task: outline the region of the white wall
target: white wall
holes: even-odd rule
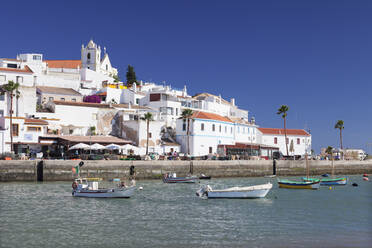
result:
[[[304,156],[306,152],[305,152],[307,149],[308,154],[311,154],[311,136],[304,136],[286,135],[289,140],[288,145],[288,149],[289,155],[296,155]],[[283,155],[287,155],[285,141],[285,136],[283,135],[279,135],[263,134],[259,131],[258,131],[262,137],[262,144],[275,147],[279,147],[279,151],[282,152]],[[294,148],[294,152],[293,154],[290,152],[290,148],[291,140],[293,140]],[[274,138],[276,137],[277,139],[277,144],[274,143]],[[297,139],[300,139],[300,144],[297,144]]]

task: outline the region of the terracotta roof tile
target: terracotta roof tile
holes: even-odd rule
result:
[[[56,94],[67,95],[80,96],[82,95],[78,92],[70,88],[51,87],[47,86],[37,86],[37,88],[40,92],[45,93]]]
[[[88,107],[105,108],[112,108],[109,104],[93,103],[85,102],[81,102],[63,101],[53,101],[55,105],[64,105],[73,106]]]
[[[44,125],[48,125],[48,122],[44,120],[38,119],[30,119],[26,118],[24,124],[29,124]]]
[[[284,129],[276,128],[257,128],[264,134],[270,134],[279,135],[283,135],[285,134]],[[286,131],[287,135],[291,135],[306,136],[310,136],[310,134],[304,130],[302,129],[286,129]]]
[[[33,73],[33,71],[26,65],[23,69],[15,68],[6,68],[0,67],[0,71],[18,72],[19,73]]]
[[[122,139],[117,137],[111,136],[71,136],[68,135],[64,136],[58,136],[59,139],[65,141],[75,143],[84,143],[88,144],[90,143],[109,144],[113,143],[118,145],[131,144],[132,142],[133,141]]]
[[[217,114],[204,112],[199,111],[195,111],[197,112],[194,112],[191,118],[196,119],[207,119],[221,121],[228,122],[232,122],[229,118],[225,117],[222,116]]]
[[[44,60],[48,65],[49,68],[66,68],[75,69],[79,67],[79,68],[83,67],[81,65],[81,60]]]

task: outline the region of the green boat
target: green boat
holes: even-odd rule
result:
[[[343,178],[326,178],[320,179],[320,180],[320,185],[325,185],[323,186],[332,185],[346,185],[347,183],[347,178],[345,177],[341,177]],[[313,182],[317,180],[319,180],[318,178],[309,178],[305,177],[304,176],[303,181],[308,182]]]

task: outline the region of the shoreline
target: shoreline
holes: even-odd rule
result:
[[[140,161],[102,160],[103,161],[86,160],[81,168],[81,177],[99,177],[104,179],[121,178],[128,178],[131,165],[135,167],[136,175],[136,179],[161,179],[163,174],[169,172],[175,172],[179,176],[184,176],[190,173],[196,175],[205,174],[214,178],[245,177],[258,177],[273,174],[273,160],[236,160],[220,161],[216,160],[168,161]],[[71,181],[74,177],[72,172],[72,168],[78,165],[80,161],[72,160],[12,160],[10,161],[0,160],[0,182],[27,181]],[[357,174],[372,173],[372,160],[360,161],[353,161],[334,161],[334,168],[335,175],[350,175]],[[306,162],[302,160],[295,161],[291,160],[278,160],[276,163],[276,176],[301,176],[306,175]],[[332,170],[331,161],[321,160],[309,160],[310,176],[318,176],[326,173],[331,174]]]

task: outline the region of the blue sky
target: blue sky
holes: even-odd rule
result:
[[[186,83],[190,94],[205,92],[220,94],[227,100],[234,97],[238,106],[249,110],[261,127],[282,127],[283,121],[275,112],[283,103],[291,107],[288,116],[288,128],[310,128],[313,138],[313,147],[318,153],[321,147],[330,146],[339,147],[338,131],[333,128],[336,121],[340,119],[345,121],[344,146],[367,149],[366,144],[372,141],[372,1],[303,1],[299,0],[289,1],[160,1],[7,1],[2,3],[2,15],[0,57],[14,58],[19,53],[32,52],[43,53],[46,59],[80,59],[80,47],[92,38],[99,44],[106,47],[113,65],[119,69],[120,76],[124,78],[127,64],[133,65],[139,79],[169,84],[176,88],[182,88]]]

